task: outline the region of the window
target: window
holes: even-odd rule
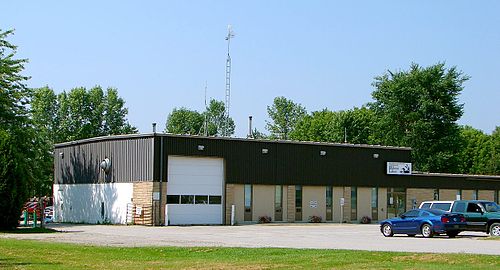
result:
[[[353,221],[357,220],[357,187],[351,187],[351,221]]]
[[[221,203],[221,196],[216,196],[210,195],[209,198],[209,204],[220,205]]]
[[[472,200],[478,200],[478,190],[473,190],[472,196]]]
[[[419,215],[419,211],[415,210],[411,210],[409,211],[405,213],[404,212],[405,217],[418,217]]]
[[[481,202],[481,204],[487,212],[500,212],[500,208],[496,203],[492,202]]]
[[[446,211],[450,211],[450,210],[452,203],[433,203],[431,208],[433,209],[437,209]]]
[[[195,198],[195,204],[208,204],[208,195],[196,195]]]
[[[424,209],[430,209],[431,205],[431,203],[425,203],[419,208]]]
[[[434,189],[434,193],[433,196],[434,200],[439,200],[439,189]]]
[[[281,185],[276,185],[275,188],[275,221],[282,221],[282,215],[283,209],[282,204],[283,198],[282,200],[283,189]]]
[[[372,220],[378,220],[378,188],[372,188],[371,193],[371,202],[372,216]]]
[[[302,186],[298,185],[296,185],[295,188],[295,220],[298,221],[302,221]]]
[[[245,184],[244,189],[244,209],[245,207],[244,216],[244,221],[251,221],[252,219],[252,185],[248,184]]]
[[[193,204],[194,202],[194,195],[181,195],[181,204]]]
[[[332,221],[333,219],[333,187],[331,186],[327,186],[326,189],[326,220],[328,221]]]
[[[170,204],[179,204],[180,202],[180,195],[167,195],[167,202],[165,203]]]
[[[469,203],[467,207],[467,212],[481,213],[482,211],[479,205],[475,203]]]
[[[465,212],[466,208],[466,203],[464,202],[457,202],[453,208],[453,211],[456,212],[461,212],[459,213]]]

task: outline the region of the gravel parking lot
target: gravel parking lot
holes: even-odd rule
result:
[[[489,239],[485,233],[463,232],[456,238],[450,239],[445,236],[439,236],[429,239],[418,237],[396,236],[388,238],[382,236],[377,225],[337,224],[276,224],[232,226],[187,226],[155,227],[133,226],[91,225],[51,224],[47,227],[62,231],[62,233],[45,234],[0,234],[3,237],[96,245],[115,246],[191,246],[254,247],[312,248],[317,249],[341,249],[383,251],[397,251],[439,253],[467,253],[500,255],[500,241]]]

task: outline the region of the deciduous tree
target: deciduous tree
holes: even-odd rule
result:
[[[416,169],[424,171],[437,172],[458,172],[458,154],[460,150],[460,135],[457,121],[463,114],[463,105],[458,102],[458,97],[463,88],[463,84],[470,78],[453,67],[447,69],[443,63],[423,68],[413,63],[408,71],[388,72],[375,78],[373,85],[376,89],[372,94],[374,101],[370,106],[377,117],[374,139],[379,144],[412,147],[412,154]]]
[[[293,131],[302,118],[308,114],[302,105],[294,103],[293,101],[288,99],[284,97],[276,97],[274,100],[272,105],[267,107],[267,111],[270,119],[267,123],[266,127],[269,132],[271,138],[287,140],[290,139],[290,135]]]
[[[29,91],[26,86],[27,77],[21,74],[24,69],[24,64],[28,61],[25,59],[15,59],[16,46],[12,45],[6,38],[14,32],[12,30],[4,31],[0,30],[0,206],[0,229],[9,229],[17,226],[22,206],[28,195],[28,188],[37,174],[38,165],[34,163],[36,159],[35,143],[36,139],[36,134],[30,122],[28,115]]]

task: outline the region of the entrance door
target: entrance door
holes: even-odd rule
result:
[[[387,191],[387,218],[390,218],[398,216],[403,213],[406,212],[406,192],[405,188],[388,188]]]

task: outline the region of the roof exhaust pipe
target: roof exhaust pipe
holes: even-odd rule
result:
[[[153,134],[154,133],[156,133],[156,123],[152,123]]]
[[[252,116],[249,116],[249,129],[248,133],[247,138],[253,138],[252,122]]]

